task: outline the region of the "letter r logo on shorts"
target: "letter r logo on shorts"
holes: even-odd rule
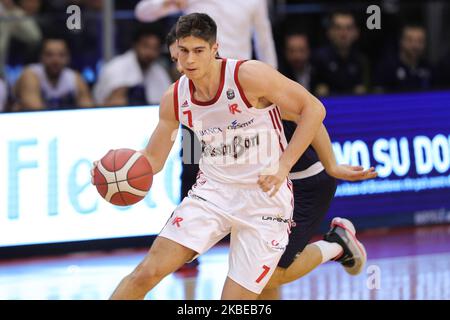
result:
[[[177,227],[180,227],[180,222],[184,221],[183,220],[183,218],[179,217],[175,217],[172,222],[172,225],[175,225],[176,223]]]
[[[231,114],[232,112],[233,116],[236,112],[241,113],[241,110],[238,109],[238,104],[231,104],[233,105],[229,105],[229,110]]]

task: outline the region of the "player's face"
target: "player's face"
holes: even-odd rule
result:
[[[159,57],[160,53],[160,41],[157,36],[151,35],[147,35],[149,36],[144,36],[140,38],[134,47],[139,62],[144,69],[148,67],[154,61]]]
[[[298,69],[303,69],[308,62],[310,55],[310,51],[308,41],[306,37],[302,35],[291,35],[286,40],[286,58],[288,62],[293,68]]]
[[[41,58],[42,63],[44,66],[47,73],[50,77],[58,77],[62,70],[68,65],[69,61],[69,54],[65,42],[60,40],[48,40],[45,44],[43,50]]]
[[[176,67],[177,71],[181,74],[183,74],[183,70],[178,60],[178,44],[175,42],[169,46],[169,50],[172,62],[176,65]]]
[[[203,77],[211,67],[215,59],[218,48],[217,43],[212,45],[205,40],[191,36],[186,37],[178,40],[178,61],[185,75],[191,79],[198,79]]]

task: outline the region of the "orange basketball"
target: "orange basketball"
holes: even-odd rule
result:
[[[148,192],[152,184],[153,178],[153,171],[151,166],[146,157],[137,151],[129,149],[118,149],[116,150],[110,150],[98,163],[94,171],[94,184],[102,197],[109,202],[115,205],[122,206],[126,206],[134,204],[138,202],[144,198]]]

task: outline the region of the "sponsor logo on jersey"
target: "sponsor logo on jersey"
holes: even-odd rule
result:
[[[230,113],[234,115],[236,112],[240,113],[243,111],[239,110],[238,105],[239,104],[232,104],[228,106],[229,108]]]
[[[254,118],[252,118],[252,119],[246,122],[242,123],[240,123],[236,120],[232,121],[232,122],[227,128],[227,129],[232,130],[249,127],[250,126],[254,123]]]
[[[260,138],[258,133],[254,136],[250,137],[234,136],[231,143],[221,143],[220,145],[216,146],[209,144],[203,140],[201,141],[202,147],[202,155],[206,157],[214,157],[231,155],[236,159],[243,155],[245,151],[251,148],[256,147],[260,144]]]
[[[217,127],[211,127],[213,128],[209,128],[202,130],[197,130],[197,134],[201,136],[201,137],[209,135],[213,135],[215,134],[222,133],[223,131],[221,128]]]
[[[231,100],[235,98],[235,94],[234,90],[230,88],[230,89],[227,90],[226,95],[227,93],[227,97],[230,101]]]
[[[187,100],[185,100],[183,104],[182,103],[181,108],[184,108],[189,107],[189,104]]]

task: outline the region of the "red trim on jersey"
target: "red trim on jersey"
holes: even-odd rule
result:
[[[197,101],[194,95],[195,91],[195,87],[192,81],[192,80],[189,79],[189,87],[191,98],[191,102],[199,106],[209,106],[217,102],[223,90],[225,79],[225,75],[226,63],[227,59],[222,59],[221,71],[219,88],[218,89],[215,96],[212,100],[204,102],[204,101]]]
[[[275,112],[273,110],[269,110],[269,114],[271,118],[274,129],[276,130],[278,135],[280,148],[281,148],[282,152],[284,152],[284,148],[281,142],[281,136],[279,131],[278,133],[278,129],[274,119],[276,118]],[[272,113],[273,111],[273,115]]]
[[[234,80],[237,87],[240,95],[242,99],[248,108],[252,108],[252,106],[245,95],[244,91],[240,84],[238,76],[238,72],[240,67],[243,63],[247,61],[248,60],[242,60],[237,62],[234,73]]]
[[[277,126],[281,134],[282,130],[282,126],[281,128],[279,117],[277,112],[275,111],[276,109],[273,110],[274,117],[276,121]]]
[[[174,101],[174,105],[175,117],[177,121],[181,121],[179,119],[179,109],[178,94],[178,90],[179,80],[178,80],[175,82],[173,95]]]
[[[280,134],[280,144],[281,142],[281,135],[283,134],[284,130],[282,123],[282,119],[281,114],[279,110],[278,105],[277,107],[276,105],[274,110],[277,111],[273,113],[278,116],[276,118],[277,122],[278,126],[279,124]]]
[[[278,106],[276,106],[275,109],[277,112],[278,116],[280,120],[281,123],[282,121],[282,119],[280,111]],[[282,132],[283,130],[283,126],[281,130]]]

